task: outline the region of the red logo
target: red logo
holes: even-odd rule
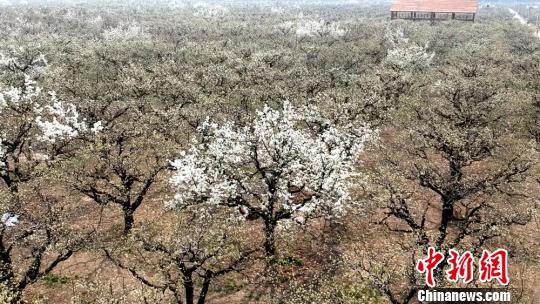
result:
[[[479,274],[479,280],[482,282],[490,282],[495,279],[502,285],[508,285],[510,280],[508,274],[508,254],[506,250],[502,249],[491,252],[484,250],[478,264]],[[475,259],[471,252],[467,251],[460,255],[455,249],[450,249],[448,258],[447,259],[448,269],[446,272],[446,279],[450,282],[457,283],[461,279],[466,284],[472,282],[474,275],[474,265]],[[434,271],[445,259],[444,254],[436,251],[434,247],[428,247],[428,256],[424,259],[419,259],[415,269],[421,273],[425,273],[425,283],[431,288],[435,287]]]
[[[435,285],[433,274],[433,272],[444,259],[444,255],[440,252],[436,252],[434,248],[430,247],[428,250],[428,256],[426,259],[418,261],[416,268],[420,273],[426,273],[426,284],[430,287],[434,287]]]
[[[501,285],[509,285],[508,268],[508,254],[506,250],[502,249],[499,249],[491,253],[485,249],[479,262],[480,282],[489,282],[493,280],[493,279],[497,279]]]
[[[460,278],[463,279],[463,283],[470,283],[473,279],[474,265],[474,258],[471,252],[467,251],[460,256],[458,252],[452,249],[449,250],[450,256],[448,262],[450,269],[446,271],[448,281],[457,283]]]

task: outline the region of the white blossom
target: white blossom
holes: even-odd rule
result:
[[[406,38],[403,29],[399,28],[386,33],[386,39],[390,46],[385,61],[386,63],[394,68],[401,70],[405,70],[417,68],[424,68],[429,66],[432,62],[435,55],[436,54],[427,52],[428,46],[420,46],[414,43],[411,43],[408,38]]]
[[[273,6],[271,7],[270,8],[270,12],[274,14],[282,14],[286,11],[285,10],[283,7],[277,6]]]
[[[16,226],[19,222],[18,217],[18,215],[14,215],[10,213],[5,213],[1,216],[0,220],[3,225],[7,227],[12,227]]]
[[[50,96],[50,102],[43,106],[37,106],[35,111],[40,114],[36,118],[36,122],[42,133],[39,139],[44,141],[53,142],[58,139],[70,138],[78,135],[80,131],[86,131],[87,127],[85,121],[80,119],[79,114],[75,106],[69,103],[64,103],[59,100],[54,92],[49,92]]]
[[[63,139],[75,137],[82,132],[90,131],[94,133],[99,132],[103,128],[101,122],[96,122],[89,131],[84,119],[82,119],[74,104],[60,101],[57,97],[55,92],[49,92],[48,96],[42,93],[42,90],[36,82],[29,75],[24,74],[24,85],[19,88],[12,87],[2,90],[0,87],[0,116],[8,105],[14,109],[30,109],[38,130],[37,140],[48,142],[54,142],[58,139]],[[40,61],[44,61],[43,57]]]
[[[103,38],[108,41],[125,41],[139,39],[145,39],[149,38],[149,34],[139,25],[135,24],[123,25],[122,24],[116,27],[106,29],[102,34]]]
[[[317,21],[313,20],[307,20],[302,23],[298,24],[296,31],[296,35],[299,37],[310,36],[308,37],[315,36],[323,36],[328,35],[334,37],[341,37],[345,35],[347,31],[339,26],[339,24],[326,21],[322,19]]]
[[[7,103],[4,97],[4,95],[1,91],[0,94],[0,113],[7,105]]]
[[[409,39],[407,38],[406,37],[404,32],[402,28],[397,28],[393,29],[388,29],[385,33],[385,41],[393,48],[404,45],[409,43]]]
[[[298,215],[293,218],[300,218],[323,210],[328,214],[338,215],[344,211],[348,195],[350,178],[354,175],[354,165],[358,154],[372,133],[365,128],[349,129],[342,129],[329,123],[323,129],[315,130],[307,126],[322,117],[307,117],[318,109],[311,107],[299,111],[286,102],[279,112],[267,106],[257,113],[257,117],[251,126],[242,127],[229,123],[218,125],[207,121],[198,129],[202,139],[194,142],[189,150],[182,152],[179,158],[170,163],[177,170],[170,181],[177,191],[174,200],[170,203],[170,207],[180,207],[192,204],[206,203],[242,207],[244,203],[265,210],[272,204]],[[238,204],[238,199],[244,202]]]
[[[2,172],[6,166],[6,164],[4,160],[5,156],[5,149],[2,144],[2,140],[0,137],[0,172]]]
[[[100,132],[104,129],[102,121],[98,121],[94,123],[90,129],[91,132],[95,134]]]
[[[389,50],[386,58],[386,62],[395,67],[402,70],[418,67],[426,67],[430,65],[434,57],[434,53],[428,53],[425,47],[413,45],[413,46],[402,47],[398,47],[394,49]]]
[[[8,57],[2,53],[0,53],[0,65],[8,66],[8,65],[12,64],[15,60],[14,58]]]
[[[221,5],[215,4],[211,4],[203,2],[198,2],[193,5],[193,7],[195,11],[194,15],[199,17],[208,18],[222,17],[229,13],[229,9]]]
[[[297,37],[308,37],[321,36],[341,37],[345,35],[349,30],[342,28],[339,24],[334,22],[329,22],[319,18],[319,20],[306,18],[302,13],[297,18],[297,20],[288,22],[280,27],[293,31]]]

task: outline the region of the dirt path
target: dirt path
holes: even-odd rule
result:
[[[521,24],[526,25],[528,24],[525,18],[524,18],[517,12],[513,9],[512,8],[508,8],[509,12],[513,15],[514,18],[518,20]]]
[[[518,13],[518,12],[511,8],[508,8],[508,11],[513,15],[514,19],[517,19],[520,24],[524,25],[528,25],[528,24],[527,20]],[[539,39],[540,37],[540,32],[536,31],[535,34]],[[530,25],[528,26],[534,29],[534,25]]]

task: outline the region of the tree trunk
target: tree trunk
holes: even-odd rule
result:
[[[2,176],[2,179],[11,193],[18,193],[18,183],[13,180],[10,176],[6,174],[7,175]]]
[[[134,221],[134,210],[132,210],[131,206],[125,206],[123,207],[124,217],[124,232],[123,230],[124,235],[130,234],[129,233],[133,227]]]
[[[276,222],[274,220],[270,219],[271,220],[265,220],[265,240],[264,245],[265,253],[267,257],[274,257],[276,253],[275,242],[275,238],[274,234],[276,226]]]
[[[184,273],[184,282],[185,298],[186,304],[193,304],[194,302],[194,289],[193,285],[192,274],[190,273]]]
[[[452,218],[453,214],[453,209],[454,201],[451,199],[445,199],[443,202],[442,210],[441,215],[441,222],[439,226],[439,236],[436,243],[436,251],[440,251],[444,242],[446,238],[447,232],[447,228],[449,223]]]
[[[201,291],[200,292],[197,304],[204,304],[205,302],[206,296],[208,292],[211,281],[211,277],[207,275],[207,276],[204,277],[204,279]]]

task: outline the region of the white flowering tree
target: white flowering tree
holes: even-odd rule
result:
[[[285,101],[282,111],[266,107],[258,113],[253,125],[243,126],[226,123],[222,125],[206,122],[198,130],[201,138],[193,143],[192,147],[171,163],[176,170],[171,182],[177,191],[172,206],[179,208],[195,204],[211,204],[229,206],[250,220],[262,220],[264,227],[264,248],[266,255],[270,257],[276,254],[275,234],[278,227],[290,222],[305,223],[308,218],[315,216],[339,216],[345,212],[348,195],[348,184],[354,175],[354,165],[358,154],[371,133],[365,128],[338,127],[329,120],[324,119],[314,108],[298,110]]]
[[[198,17],[207,18],[217,18],[225,16],[229,11],[229,9],[228,8],[218,4],[211,4],[204,2],[198,2],[193,5],[193,7],[194,13],[193,11],[194,16]]]
[[[323,19],[310,19],[302,14],[299,14],[294,21],[286,22],[278,27],[281,30],[285,32],[291,32],[295,34],[298,38],[313,37],[329,37],[338,38],[342,37],[346,35],[348,31],[347,29],[341,27],[338,23],[326,21]]]
[[[433,52],[428,52],[428,45],[421,46],[413,42],[406,38],[402,28],[397,28],[386,33],[386,40],[389,45],[385,62],[389,67],[399,71],[418,70],[422,70],[430,66],[435,55]]]
[[[54,164],[59,157],[71,151],[72,141],[87,132],[98,131],[99,124],[90,129],[73,104],[60,101],[54,92],[45,93],[35,80],[47,69],[47,63],[43,56],[27,57],[23,60],[2,55],[0,59],[0,199],[2,218],[0,225],[0,281],[13,293],[12,302],[17,304],[24,289],[57,267],[59,263],[70,257],[80,245],[83,240],[77,234],[64,226],[66,218],[60,200],[52,194],[42,191],[51,192],[52,183],[48,173],[53,176]],[[16,253],[23,258],[14,258],[14,251]]]
[[[35,80],[43,72],[47,64],[43,56],[36,57],[29,62],[20,62],[15,58],[9,58],[1,55],[0,66],[4,77],[0,83],[0,154],[0,177],[11,190],[17,192],[17,182],[25,180],[33,167],[45,161],[49,162],[54,158],[68,152],[69,141],[89,133],[95,133],[101,130],[101,122],[97,122],[90,127],[85,120],[81,118],[75,105],[60,100],[54,91],[44,92]]]

